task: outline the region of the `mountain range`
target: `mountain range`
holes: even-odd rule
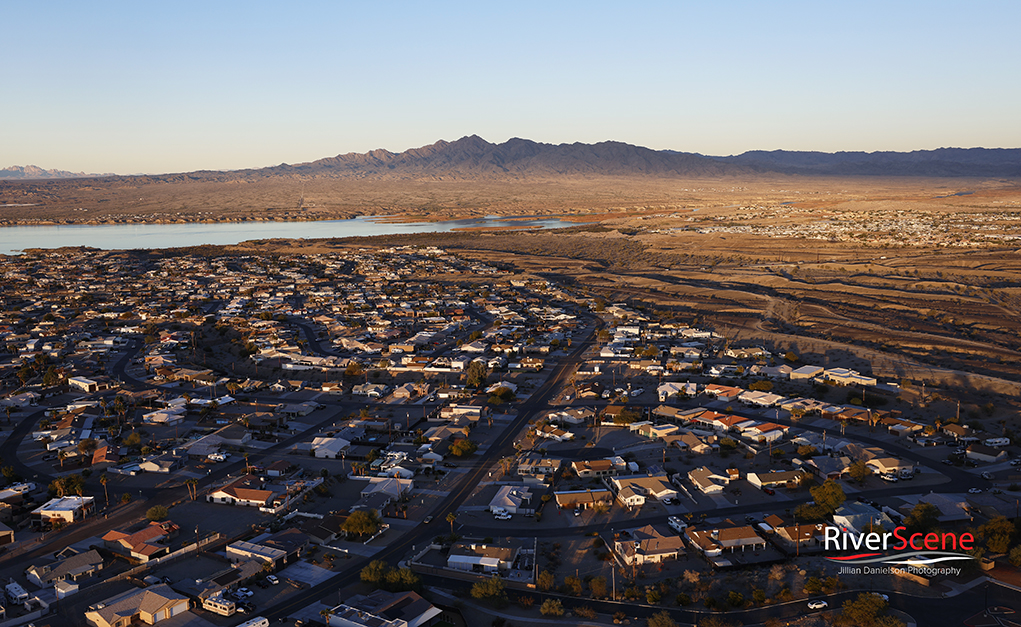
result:
[[[198,171],[188,173],[121,177],[143,182],[224,181],[281,178],[449,179],[614,176],[633,176],[667,178],[710,178],[774,173],[799,175],[862,176],[973,177],[1021,178],[1021,149],[945,148],[907,152],[847,152],[753,151],[725,157],[673,151],[659,151],[620,142],[607,141],[594,144],[577,143],[553,145],[515,138],[496,145],[474,135],[451,142],[443,141],[398,153],[381,149],[363,153],[347,153],[310,162],[234,171]],[[25,166],[0,169],[0,179],[43,179],[97,176]]]

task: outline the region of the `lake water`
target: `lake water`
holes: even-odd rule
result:
[[[382,221],[377,217],[362,217],[344,220],[297,222],[190,223],[179,224],[71,225],[0,227],[0,254],[17,254],[28,248],[57,248],[67,246],[85,246],[107,250],[118,249],[155,249],[202,245],[229,245],[248,240],[278,238],[335,238],[372,236],[407,233],[448,232],[456,228],[481,227],[557,228],[571,226],[575,224],[550,217],[527,220],[514,220],[493,216],[484,218],[431,222],[394,223]]]

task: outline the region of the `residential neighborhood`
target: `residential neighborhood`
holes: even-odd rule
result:
[[[558,599],[583,617],[590,606],[629,614],[637,601],[698,617],[726,611],[799,612],[810,598],[851,593],[830,581],[840,569],[825,534],[909,531],[971,532],[983,545],[957,573],[926,576],[897,571],[883,577],[882,588],[910,595],[944,594],[981,573],[1009,578],[1021,558],[1010,538],[1021,480],[1018,441],[992,420],[996,406],[952,403],[954,390],[876,378],[865,361],[812,361],[760,342],[734,341],[703,321],[602,298],[533,274],[523,274],[437,248],[404,246],[317,254],[272,256],[86,252],[71,259],[54,251],[1,260],[7,289],[0,323],[3,483],[0,495],[0,574],[8,580],[2,627],[33,624],[123,627],[137,622],[227,626],[265,619],[340,625],[430,625],[456,622],[457,606],[432,588],[490,598]],[[735,598],[723,583],[743,578],[749,582]]]

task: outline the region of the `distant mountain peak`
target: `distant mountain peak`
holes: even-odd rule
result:
[[[0,169],[0,179],[15,180],[50,179],[81,178],[85,177],[106,176],[111,176],[108,174],[87,174],[83,172],[78,173],[60,170],[52,169],[47,170],[34,165],[18,166],[16,165]]]

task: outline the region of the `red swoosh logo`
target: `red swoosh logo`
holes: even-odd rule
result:
[[[870,553],[866,554],[859,554],[850,556],[840,557],[827,557],[826,559],[837,561],[842,561],[858,559],[876,556],[881,555],[881,553]]]

